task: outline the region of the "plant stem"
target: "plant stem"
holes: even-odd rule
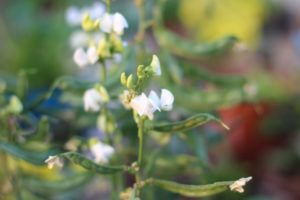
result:
[[[107,13],[110,13],[111,11],[111,0],[107,0],[105,1],[107,8]]]
[[[106,82],[107,72],[105,62],[106,61],[102,61],[101,64],[102,64],[101,69],[101,81],[104,86]]]
[[[142,117],[139,119],[138,126],[138,135],[139,143],[138,158],[138,163],[139,169],[142,165],[143,153],[143,146],[144,140],[143,142],[144,127],[144,123],[145,119],[146,118]]]
[[[143,0],[135,0],[135,3],[138,11],[139,19],[138,34],[137,32],[136,38],[139,43],[142,43],[144,38],[145,32],[145,26],[146,28],[145,23],[146,23],[145,16],[145,1]]]

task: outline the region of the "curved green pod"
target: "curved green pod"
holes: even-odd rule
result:
[[[223,192],[229,189],[229,185],[231,185],[234,181],[215,182],[215,183],[204,185],[190,185],[182,184],[170,181],[163,180],[157,179],[150,179],[146,181],[146,184],[148,184],[156,186],[168,191],[180,194],[181,195],[188,197],[201,197],[210,196],[219,193]]]
[[[153,125],[150,129],[155,131],[162,132],[173,132],[186,131],[202,125],[210,121],[214,121],[222,125],[224,128],[229,129],[222,121],[212,115],[205,113],[199,113],[201,114],[197,114],[189,118],[182,121],[170,123],[166,123],[155,125]]]
[[[64,153],[57,155],[57,156],[61,158],[65,158],[71,161],[71,162],[84,168],[91,172],[93,172],[101,174],[111,174],[127,170],[125,166],[113,166],[103,165],[97,164],[80,154],[75,152],[66,152],[68,153]]]

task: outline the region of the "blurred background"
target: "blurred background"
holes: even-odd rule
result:
[[[242,194],[227,192],[207,199],[288,200],[300,200],[300,92],[299,88],[300,52],[300,0],[250,0],[246,1],[236,0],[173,0],[168,2],[164,10],[164,23],[167,28],[183,38],[187,38],[195,43],[208,43],[229,35],[234,35],[240,40],[230,53],[220,56],[190,60],[178,57],[186,88],[197,83],[198,89],[216,91],[217,86],[203,83],[201,74],[194,73],[193,69],[219,76],[241,76],[260,86],[260,96],[250,101],[233,101],[229,104],[208,107],[200,106],[199,111],[211,111],[219,115],[230,128],[228,133],[212,125],[195,130],[190,136],[174,136],[170,139],[170,145],[165,151],[173,155],[184,154],[197,157],[201,162],[190,169],[190,159],[182,159],[179,168],[170,173],[162,161],[158,163],[161,172],[155,175],[174,179],[181,182],[209,182],[236,179],[242,176],[253,176],[253,181],[246,186],[246,192]],[[74,30],[65,22],[65,11],[70,6],[84,6],[94,1],[67,0],[63,1],[45,0],[0,0],[0,78],[9,83],[8,87],[17,86],[16,80],[26,74],[27,80],[25,84],[30,90],[24,101],[28,101],[41,92],[46,90],[58,77],[68,75],[80,78],[85,73],[85,77],[89,77],[88,72],[83,72],[76,67],[72,60],[73,51],[71,47],[70,35]],[[125,36],[127,41],[132,41],[138,25],[137,12],[132,0],[114,0],[113,10],[119,11],[127,18],[130,27]],[[63,141],[77,130],[84,130],[80,125],[73,126],[77,117],[70,118],[68,114],[58,117],[67,124],[56,126],[53,131],[57,141]],[[160,47],[151,30],[147,34],[147,44],[152,51]],[[160,199],[167,197],[171,199],[187,199],[159,190]],[[149,19],[152,15],[153,7],[157,1],[147,1],[146,7]],[[69,105],[58,103],[55,98],[43,106],[58,106],[64,109]],[[246,85],[249,92],[256,93],[256,88]],[[91,189],[85,189],[85,193],[88,197]],[[194,170],[198,166],[201,170]]]

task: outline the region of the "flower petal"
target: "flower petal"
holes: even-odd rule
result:
[[[111,15],[107,13],[105,14],[104,15],[101,21],[100,22],[100,28],[103,32],[107,33],[111,33],[112,31],[113,23],[113,19],[112,15]]]
[[[87,51],[87,56],[90,64],[94,64],[98,61],[99,57],[97,53],[97,51],[96,47],[92,46],[93,47],[89,47]]]
[[[94,157],[95,162],[98,163],[107,163],[114,153],[115,152],[114,148],[109,145],[105,144],[100,141],[93,145],[92,145],[90,149]]]
[[[85,52],[82,48],[78,48],[74,53],[73,58],[74,62],[81,68],[85,67],[89,63],[88,58]]]
[[[160,98],[161,105],[161,109],[165,111],[170,111],[173,107],[174,97],[172,93],[168,90],[166,89],[162,89],[161,92],[161,100]]]
[[[150,95],[149,93],[149,98],[153,105],[156,109],[157,110],[161,111],[160,110],[160,103],[161,103],[159,98],[157,94],[153,91],[151,89]]]
[[[84,102],[84,110],[86,111],[90,111],[95,112],[99,111],[101,106],[102,100],[102,98],[100,94],[95,88],[87,90],[84,94],[83,100]]]
[[[105,12],[105,5],[103,3],[99,2],[95,2],[90,8],[89,6],[89,13],[92,20],[95,20],[101,17],[102,17]]]
[[[161,74],[161,67],[160,62],[157,56],[155,55],[153,55],[152,60],[150,65],[155,75],[160,76]]]
[[[126,20],[123,15],[117,12],[113,16],[113,30],[116,34],[121,35],[123,34],[124,30],[124,28],[128,28],[128,24]]]
[[[74,6],[70,6],[72,7],[67,8],[65,15],[66,22],[71,26],[76,26],[80,25],[82,20],[83,14],[81,11],[81,10]]]
[[[70,37],[69,44],[70,42],[71,47],[75,49],[81,47],[85,47],[87,46],[89,41],[89,37],[87,33],[83,31],[77,31],[73,33],[72,33]]]

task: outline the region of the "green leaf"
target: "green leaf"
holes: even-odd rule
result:
[[[50,127],[49,126],[49,120],[47,116],[42,116],[38,124],[36,132],[29,138],[32,139],[40,141],[44,139],[49,132]]]
[[[208,43],[198,43],[198,44],[193,41],[183,38],[168,30],[164,27],[163,22],[164,20],[162,14],[165,7],[166,0],[161,0],[157,5],[154,10],[155,16],[155,22],[156,26],[154,30],[155,36],[158,40],[159,45],[166,49],[175,54],[183,57],[196,59],[200,57],[207,56],[218,55],[223,53],[232,48],[235,43],[236,43],[237,39],[235,36],[227,36],[216,41]]]
[[[90,174],[85,174],[79,174],[66,177],[60,180],[52,181],[41,180],[34,178],[26,178],[21,181],[24,186],[32,191],[44,193],[54,193],[63,192],[74,189],[75,188],[81,186],[87,182],[93,176]]]
[[[19,145],[7,143],[0,141],[0,149],[4,150],[7,153],[18,158],[26,161],[36,165],[44,165],[44,161],[46,160],[48,156],[59,153],[58,152],[56,149],[54,149],[49,150],[46,152],[38,152],[23,148],[22,146],[17,146]]]
[[[147,179],[146,184],[154,185],[168,191],[180,194],[181,195],[188,197],[201,197],[210,196],[215,194],[220,193],[229,189],[229,185],[233,183],[235,181],[214,182],[216,183],[204,185],[190,185],[182,184],[170,181],[163,180],[157,179]]]
[[[69,160],[73,163],[77,165],[79,165],[84,168],[91,172],[93,172],[101,174],[111,174],[127,170],[126,166],[113,166],[103,165],[97,164],[80,154],[75,152],[68,152],[66,153],[58,154],[57,156],[61,158],[65,158]]]
[[[153,125],[150,129],[155,131],[162,132],[173,132],[186,131],[202,125],[207,123],[211,121],[214,121],[222,125],[224,128],[229,129],[222,121],[212,115],[204,113],[200,113],[202,114],[197,114],[185,120],[177,122],[170,123],[166,123],[155,125]]]
[[[235,43],[237,42],[237,38],[234,36],[227,36],[212,42],[208,43],[195,43],[195,41],[192,41],[181,37],[162,27],[158,27],[160,28],[155,29],[155,35],[158,40],[160,45],[165,48],[169,50],[176,55],[194,59],[196,59],[200,57],[209,56],[213,56],[221,54],[232,48]]]

